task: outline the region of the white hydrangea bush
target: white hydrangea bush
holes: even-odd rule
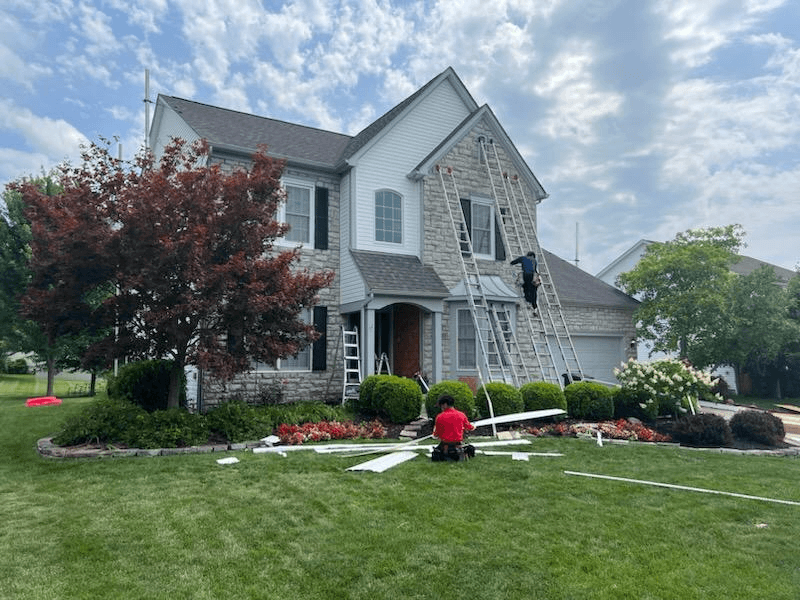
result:
[[[631,358],[628,362],[615,369],[614,373],[622,387],[640,395],[645,401],[641,408],[650,415],[678,414],[690,412],[697,412],[699,400],[705,398],[722,401],[721,396],[712,393],[711,389],[716,381],[710,374],[694,368],[683,361],[675,359],[665,359],[649,362],[641,362]]]

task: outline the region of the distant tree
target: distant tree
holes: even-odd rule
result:
[[[671,242],[651,244],[635,268],[619,276],[618,281],[624,291],[639,298],[642,302],[636,313],[638,338],[654,341],[654,351],[676,352],[700,368],[717,362],[708,351],[721,331],[728,331],[728,299],[735,276],[730,269],[742,244],[744,232],[740,225],[690,230],[679,234]]]
[[[753,376],[772,379],[773,389],[786,362],[785,353],[788,345],[800,336],[800,323],[790,318],[790,294],[779,285],[773,267],[763,266],[749,274],[736,277],[732,285],[729,301],[727,327],[708,350],[718,364],[728,364],[734,367],[740,389],[740,378],[744,367]],[[780,396],[779,388],[771,390]]]
[[[11,188],[20,193],[24,203],[25,215],[31,227],[30,257],[28,264],[30,278],[26,289],[20,300],[20,315],[28,321],[25,343],[26,350],[34,351],[47,368],[47,394],[52,395],[55,374],[60,362],[68,358],[76,336],[86,331],[91,333],[99,330],[98,316],[87,299],[95,289],[107,283],[113,273],[103,252],[103,243],[108,225],[90,203],[85,202],[75,188],[53,180],[53,176],[13,183]]]
[[[30,254],[31,233],[29,224],[24,215],[24,204],[21,196],[18,192],[7,186],[4,190],[3,195],[5,210],[0,211],[0,347],[7,351],[19,350],[21,345],[22,324],[19,314],[19,300],[27,286],[30,276],[28,265]]]
[[[80,296],[87,308],[86,295],[100,285],[114,284],[115,291],[85,317],[99,328],[117,324],[115,333],[92,345],[91,351],[114,356],[169,358],[173,361],[168,406],[177,406],[184,365],[193,363],[224,379],[249,368],[252,360],[270,363],[295,354],[318,336],[311,325],[304,323],[299,313],[317,302],[317,293],[332,282],[333,273],[314,273],[295,267],[298,249],[278,251],[273,242],[288,230],[274,218],[284,195],[280,185],[283,163],[267,156],[263,148],[253,156],[252,168],[226,173],[217,165],[208,165],[209,146],[203,141],[188,147],[179,139],[168,145],[159,163],[149,154],[139,154],[132,168],[112,157],[106,148],[93,144],[84,154],[82,166],[65,168],[60,179],[63,191],[59,196],[61,218],[71,225],[55,228],[47,210],[39,210],[49,202],[35,186],[22,186],[20,192],[31,207],[31,224],[58,238],[51,242],[62,251],[58,277],[49,282],[63,293],[63,307],[48,312],[53,325],[63,319],[72,319],[73,302]],[[73,273],[73,279],[66,279],[66,271]]]

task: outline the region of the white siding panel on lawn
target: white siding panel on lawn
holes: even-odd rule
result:
[[[157,160],[163,155],[164,148],[175,138],[180,138],[190,143],[195,141],[200,138],[193,129],[173,110],[165,104],[162,104],[163,110],[158,125],[158,129],[155,136],[151,136],[151,148]]]
[[[612,383],[617,382],[612,370],[618,367],[625,360],[625,356],[622,336],[612,335],[573,335],[572,339],[584,376]]]
[[[449,82],[445,81],[421,99],[413,109],[394,123],[356,160],[357,181],[355,198],[357,210],[354,245],[357,249],[415,255],[420,256],[421,224],[421,186],[407,178],[408,173],[455,129],[468,114],[468,110]],[[402,243],[377,242],[374,237],[375,217],[374,198],[375,192],[384,189],[393,190],[402,196],[403,222]]]

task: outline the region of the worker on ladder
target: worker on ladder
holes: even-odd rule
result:
[[[521,256],[511,261],[511,265],[520,264],[522,269],[523,282],[522,286],[525,299],[530,303],[536,312],[537,306],[537,289],[541,282],[538,272],[538,263],[534,251],[529,251],[525,256]]]

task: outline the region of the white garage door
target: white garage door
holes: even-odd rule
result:
[[[611,383],[617,382],[612,371],[624,361],[622,336],[588,336],[572,335],[573,342],[580,364],[585,376]]]

